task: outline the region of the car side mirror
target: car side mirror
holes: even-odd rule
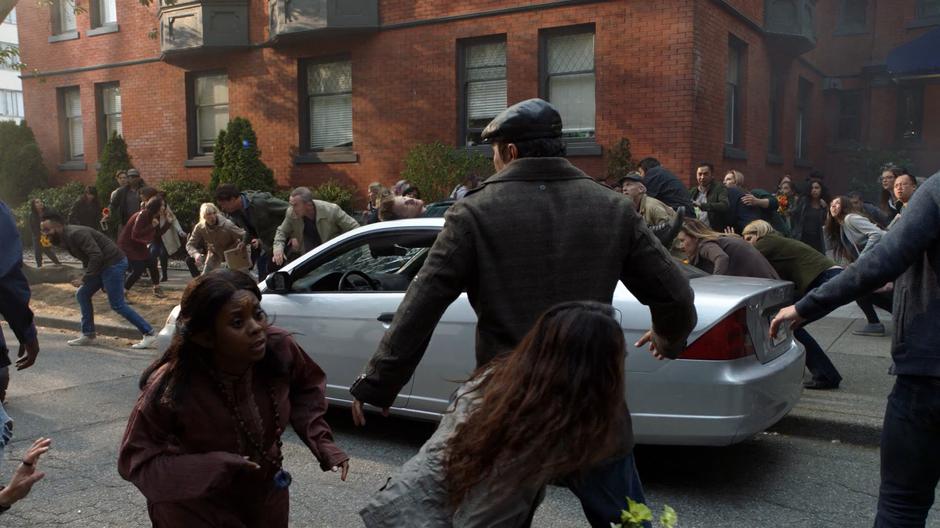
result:
[[[278,271],[269,275],[265,282],[268,290],[274,293],[285,293],[289,291],[291,286],[291,278],[289,273],[284,271]]]

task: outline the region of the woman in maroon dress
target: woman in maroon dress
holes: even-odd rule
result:
[[[166,353],[143,372],[140,382],[142,392],[129,420],[120,450],[118,468],[122,477],[134,483],[146,498],[151,521],[155,527],[288,527],[290,475],[283,466],[281,435],[289,423],[326,470],[340,471],[345,481],[350,458],[335,445],[330,427],[326,422],[325,374],[285,331],[269,326],[259,303],[261,295],[251,276],[231,270],[218,270],[193,280],[183,294],[176,332]]]

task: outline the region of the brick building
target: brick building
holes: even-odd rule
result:
[[[206,0],[144,6],[135,0],[90,0],[87,9],[74,13],[69,0],[55,0],[51,6],[21,1],[18,10],[26,112],[56,181],[93,179],[98,155],[110,130],[123,133],[136,164],[148,180],[167,178],[207,181],[211,170],[213,138],[230,117],[248,117],[255,127],[262,156],[282,185],[314,185],[332,178],[358,187],[361,197],[369,181],[397,181],[405,152],[414,144],[435,141],[472,148],[481,127],[507,103],[541,95],[561,107],[571,160],[597,179],[605,177],[607,148],[625,136],[631,140],[635,158],[652,154],[690,182],[696,162],[710,159],[717,167],[742,169],[757,185],[770,186],[786,171],[802,177],[817,167],[838,183],[845,141],[869,142],[880,148],[909,147],[920,168],[940,168],[940,120],[926,118],[940,113],[940,84],[929,73],[894,77],[884,64],[892,50],[940,25],[940,3],[936,0],[859,1],[767,0],[549,0],[536,4],[514,0],[481,0],[472,4],[434,0]],[[913,136],[899,123],[918,113]]]

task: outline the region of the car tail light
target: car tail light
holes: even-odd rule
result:
[[[680,354],[679,359],[696,360],[734,360],[754,354],[754,348],[747,329],[747,315],[746,308],[742,308],[729,315],[697,339]]]

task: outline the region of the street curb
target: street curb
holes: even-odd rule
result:
[[[100,335],[139,340],[142,334],[136,328],[105,324],[95,324],[96,333]],[[35,325],[45,327],[79,332],[77,321],[45,316],[37,315],[34,318]]]
[[[880,447],[882,427],[880,423],[876,424],[868,422],[864,423],[836,418],[832,416],[822,416],[814,415],[797,407],[767,431],[786,435],[804,437],[835,442],[846,443],[868,447]]]

